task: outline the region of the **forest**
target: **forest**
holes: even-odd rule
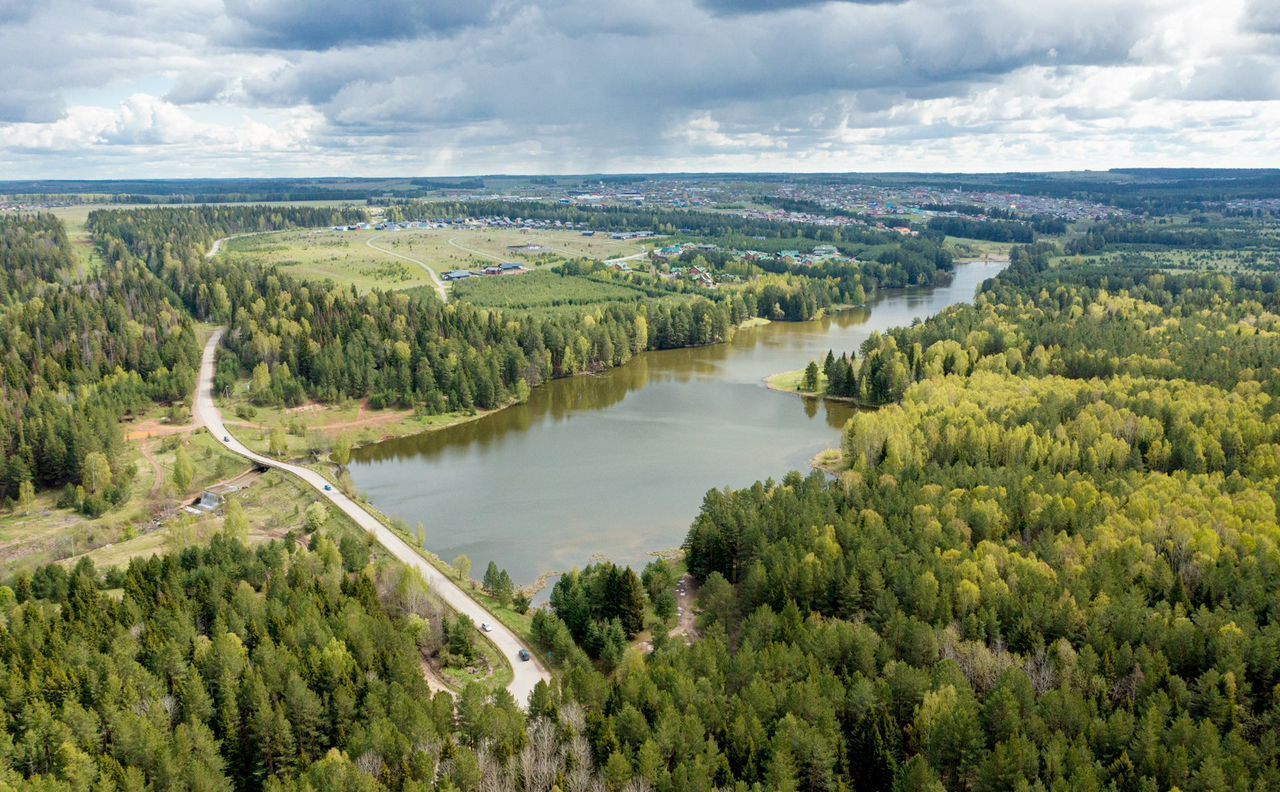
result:
[[[50,565],[0,585],[0,784],[37,789],[400,789],[672,792],[726,790],[1247,790],[1280,787],[1280,519],[1280,277],[1270,272],[1170,270],[1145,259],[1065,257],[1053,242],[1014,247],[1011,267],[983,285],[975,300],[818,360],[832,388],[868,404],[839,433],[840,455],[825,470],[708,492],[686,535],[682,565],[660,558],[640,572],[603,561],[561,576],[530,620],[533,639],[557,673],[522,709],[507,695],[469,686],[455,702],[429,691],[420,671],[424,646],[452,632],[399,568],[323,531],[248,548],[232,535],[115,570]],[[73,452],[111,460],[114,420],[141,401],[170,398],[194,365],[194,316],[233,328],[218,383],[249,375],[255,397],[272,402],[352,394],[437,408],[510,396],[525,386],[667,344],[696,343],[729,331],[734,299],[670,298],[587,306],[571,320],[537,312],[505,313],[413,295],[353,292],[203,256],[209,240],[246,227],[321,220],[211,206],[182,214],[173,230],[122,209],[94,216],[102,266],[82,280],[69,277],[65,235],[42,219],[13,234],[12,288],[26,295],[0,311],[6,400],[20,419],[5,427],[6,480],[91,483],[99,465],[66,466]],[[671,638],[675,581],[686,569],[697,585],[697,640]],[[511,580],[491,564],[484,588],[505,600]],[[45,467],[47,436],[68,444],[62,468]],[[782,288],[803,276],[773,272],[759,286]]]
[[[0,225],[0,255],[4,256],[5,307],[0,312],[0,396],[6,408],[0,413],[0,498],[22,497],[25,489],[79,485],[67,500],[92,515],[125,498],[132,473],[118,461],[122,440],[120,419],[157,401],[184,400],[194,384],[198,353],[192,322],[172,292],[143,267],[132,261],[111,261],[81,279],[74,277],[69,243],[59,221],[51,215],[4,218]]]

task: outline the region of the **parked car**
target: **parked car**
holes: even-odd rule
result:
[[[518,656],[521,661],[529,661],[531,657],[530,653],[526,649],[522,649],[518,651]]]

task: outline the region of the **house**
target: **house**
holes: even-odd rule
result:
[[[502,270],[499,266],[494,265],[486,267],[482,270],[482,274],[487,275],[496,275],[501,274]]]
[[[833,245],[818,245],[813,248],[812,255],[819,258],[836,256],[838,253],[838,249]]]
[[[585,237],[594,237],[596,232],[593,230],[588,230],[583,232],[582,230],[581,235]]]
[[[471,277],[473,273],[467,270],[457,270],[445,273],[445,280],[454,281],[465,279]]]
[[[525,269],[521,264],[508,262],[501,264],[499,268],[503,274],[522,271]]]

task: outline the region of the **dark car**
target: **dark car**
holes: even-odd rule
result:
[[[518,651],[518,656],[521,661],[529,661],[531,657],[530,653],[526,649],[522,649]]]

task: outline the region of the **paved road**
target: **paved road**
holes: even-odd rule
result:
[[[210,337],[203,354],[194,408],[195,420],[209,429],[212,436],[230,451],[263,465],[291,473],[315,489],[362,528],[367,531],[396,558],[419,571],[432,589],[455,611],[465,615],[477,624],[488,622],[494,629],[485,635],[510,662],[514,671],[514,678],[508,689],[521,707],[527,706],[528,697],[539,680],[551,681],[550,675],[534,654],[528,662],[518,659],[519,649],[526,648],[519,638],[466,593],[456,583],[425,560],[417,551],[358,504],[336,489],[324,490],[328,483],[320,474],[304,467],[279,461],[253,452],[228,432],[213,399],[213,385],[215,353],[224,330],[219,329]]]
[[[445,285],[438,276],[435,270],[423,261],[413,258],[374,244],[374,241],[378,236],[372,236],[366,241],[366,245],[371,248],[410,262],[418,265],[424,269],[429,275],[437,292],[443,302],[447,302],[447,293]]]

